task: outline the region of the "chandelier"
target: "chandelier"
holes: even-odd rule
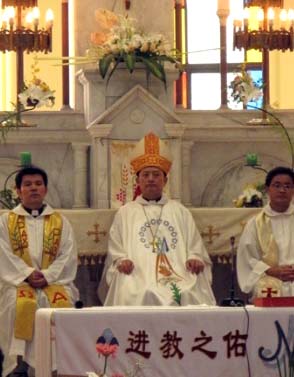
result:
[[[235,19],[234,22],[234,48],[247,50],[254,49],[260,50],[265,49],[270,51],[275,50],[285,51],[287,50],[294,51],[294,9],[283,9],[284,4],[284,0],[244,0],[244,13],[243,18]],[[249,19],[250,7],[258,7],[257,16],[258,27],[254,29],[249,28]]]
[[[35,52],[51,52],[52,48],[52,37],[53,15],[52,10],[48,9],[46,13],[46,22],[45,27],[39,28],[40,13],[38,7],[38,0],[4,0],[0,1],[0,5],[2,2],[2,15],[0,19],[0,51],[4,52],[8,51]]]

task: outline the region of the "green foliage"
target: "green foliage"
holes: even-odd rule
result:
[[[123,52],[119,54],[108,54],[99,59],[99,70],[102,78],[107,78],[107,83],[108,83],[112,75],[120,63],[124,63],[129,72],[132,73],[136,67],[136,63],[141,63],[144,67],[146,71],[146,76],[152,75],[161,81],[162,81],[166,88],[166,76],[164,67],[164,63],[167,62],[178,64],[178,61],[172,57],[165,55],[160,55],[153,53],[147,53],[143,54],[138,50],[136,50],[131,53],[127,53]]]
[[[5,141],[8,133],[11,129],[17,127],[20,123],[21,121],[20,116],[20,112],[24,110],[21,107],[21,111],[18,112],[15,104],[11,104],[16,108],[12,111],[7,111],[3,114],[5,114],[4,118],[0,121],[0,130],[1,134],[0,137],[0,141]]]
[[[291,165],[292,171],[294,168],[294,149],[293,142],[288,131],[286,127],[283,123],[273,112],[266,109],[257,107],[252,105],[247,105],[250,107],[259,110],[265,114],[269,117],[271,122],[270,121],[269,125],[272,125],[274,130],[276,130],[282,135],[286,142],[289,149],[289,151],[291,155]]]
[[[171,289],[173,296],[174,301],[180,306],[181,306],[181,293],[180,288],[175,284],[177,283],[171,283]]]

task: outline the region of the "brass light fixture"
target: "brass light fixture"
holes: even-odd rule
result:
[[[0,0],[1,9],[0,28],[0,51],[4,53],[11,51],[16,51],[16,65],[17,87],[17,93],[20,93],[23,89],[23,52],[42,52],[47,53],[52,51],[52,37],[53,15],[52,10],[48,9],[46,15],[46,24],[44,28],[39,28],[40,13],[38,7],[38,0]],[[19,107],[18,98],[17,103]]]
[[[284,9],[284,0],[244,0],[244,16],[234,20],[234,37],[233,42],[234,48],[249,50],[256,49],[262,51],[262,68],[263,90],[263,108],[266,109],[270,105],[269,82],[269,51],[276,50],[284,52],[288,50],[293,52],[294,48],[294,9]],[[249,26],[249,9],[252,7],[259,7],[257,14],[258,28],[252,30]],[[263,118],[267,115],[263,114]]]
[[[46,23],[45,28],[39,29],[39,23],[40,13],[37,7],[37,0],[2,0],[2,20],[0,20],[0,51],[15,51],[19,49],[29,52],[36,52],[41,51],[46,53],[52,51],[52,36],[53,12],[49,9],[46,14]]]
[[[283,9],[283,0],[245,0],[244,19],[236,19],[234,22],[234,48],[249,50],[250,49],[255,49],[262,50],[262,49],[287,51],[288,50],[293,51],[294,47],[294,9]],[[248,21],[249,17],[249,8],[254,6],[259,8],[257,13],[258,25],[258,29],[252,30],[249,29]]]

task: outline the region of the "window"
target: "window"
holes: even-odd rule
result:
[[[237,105],[231,102],[229,96],[228,85],[240,68],[245,59],[245,51],[233,50],[233,22],[234,14],[241,11],[243,7],[243,0],[230,0],[230,14],[227,19],[226,28],[226,40],[223,47],[226,47],[226,61],[221,61],[220,46],[221,31],[220,20],[217,13],[218,0],[207,0],[201,3],[201,8],[196,0],[183,0],[176,3],[176,12],[179,12],[179,2],[181,7],[181,12],[185,14],[181,19],[181,24],[176,24],[176,38],[177,48],[184,52],[186,67],[186,85],[182,85],[181,88],[184,93],[183,98],[187,98],[186,103],[178,99],[176,104],[195,110],[214,110],[218,109],[222,106],[227,106],[234,109],[238,108],[242,109],[242,103]],[[261,76],[261,54],[257,52],[246,53],[247,63],[246,67],[254,75],[254,79]],[[185,36],[185,44],[179,45],[179,33]],[[222,79],[221,73],[226,65],[226,80]],[[227,92],[228,95],[222,101],[222,93]],[[178,16],[175,21],[179,20]]]

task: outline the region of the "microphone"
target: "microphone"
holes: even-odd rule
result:
[[[230,297],[223,299],[220,305],[220,306],[229,307],[237,307],[244,306],[245,304],[243,300],[237,297],[235,297],[235,264],[234,260],[235,248],[235,238],[233,235],[231,238],[230,236],[231,253],[232,257],[231,258],[231,280]]]
[[[75,308],[78,309],[82,309],[83,307],[83,302],[81,300],[77,300],[75,303]]]

